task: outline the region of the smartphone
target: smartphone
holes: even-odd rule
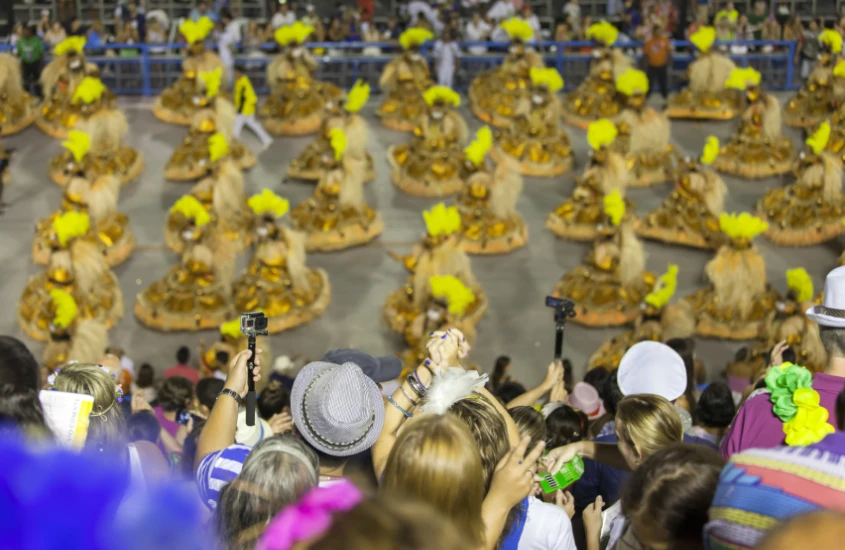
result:
[[[183,425],[187,425],[189,421],[191,416],[190,412],[183,409],[177,412],[176,417],[176,423]]]

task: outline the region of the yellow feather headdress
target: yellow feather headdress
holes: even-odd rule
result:
[[[700,157],[700,161],[702,164],[709,165],[714,162],[720,151],[720,144],[718,138],[714,136],[709,136],[706,141]]]
[[[536,86],[546,86],[550,92],[554,93],[560,90],[563,86],[564,82],[559,72],[554,68],[542,68],[532,67],[529,72],[532,83]]]
[[[222,67],[218,67],[211,71],[199,72],[198,76],[205,86],[205,93],[207,98],[212,98],[218,95],[222,80]]]
[[[241,335],[240,324],[240,319],[236,319],[234,320],[225,322],[219,326],[220,335],[234,339],[239,339]]]
[[[624,200],[618,190],[614,190],[603,197],[604,213],[610,218],[612,225],[617,226],[619,225],[624,217],[626,208]]]
[[[209,34],[214,28],[214,22],[205,16],[195,22],[189,19],[187,19],[180,25],[179,30],[189,44],[193,44],[199,42],[204,41]]]
[[[617,127],[608,119],[601,119],[590,124],[588,128],[587,137],[587,141],[593,150],[597,150],[604,146],[608,146],[612,144],[618,133]]]
[[[57,237],[59,244],[63,247],[67,246],[72,239],[86,235],[90,227],[90,221],[87,214],[75,211],[69,211],[55,218],[53,222],[53,230]]]
[[[195,226],[202,227],[210,222],[210,216],[208,212],[198,200],[193,195],[184,195],[170,208],[170,213],[180,213],[189,219],[193,220]]]
[[[208,138],[207,142],[209,153],[209,161],[213,163],[216,162],[226,156],[229,152],[229,145],[224,134],[220,132],[216,132]]]
[[[725,83],[725,88],[744,90],[750,85],[759,85],[761,80],[761,74],[752,67],[745,68],[734,68],[729,77]]]
[[[54,48],[54,55],[65,55],[72,52],[75,53],[82,53],[83,50],[86,43],[86,37],[82,36],[71,36],[57,44]]]
[[[506,31],[511,40],[519,40],[523,42],[526,42],[532,39],[534,34],[533,30],[528,22],[521,18],[513,17],[500,23],[500,27]]]
[[[64,329],[70,326],[78,314],[78,307],[72,295],[67,292],[57,289],[51,289],[50,292],[51,299],[55,307],[55,312],[52,324],[57,327]]]
[[[346,100],[344,108],[347,112],[356,113],[361,110],[368,100],[370,93],[370,87],[368,83],[363,82],[363,80],[359,79],[347,94]]]
[[[622,73],[616,80],[616,90],[629,97],[635,95],[640,94],[644,95],[648,93],[649,87],[649,80],[644,72],[636,69],[631,68]]]
[[[768,224],[764,221],[746,212],[738,214],[734,213],[724,213],[719,216],[720,230],[733,240],[750,240],[768,229]]]
[[[843,46],[843,37],[838,31],[830,29],[826,29],[819,35],[818,40],[820,44],[828,46],[829,50],[834,54],[838,54],[842,52]]]
[[[613,45],[616,41],[618,37],[618,30],[609,22],[603,20],[593,24],[587,29],[586,36],[589,39],[608,47]]]
[[[424,100],[430,106],[439,101],[450,104],[454,107],[458,107],[460,104],[460,96],[454,91],[451,88],[443,86],[432,86],[423,93]]]
[[[833,70],[833,75],[841,78],[845,78],[845,60],[840,60],[835,66]]]
[[[492,145],[492,132],[489,126],[485,125],[476,132],[475,140],[464,149],[464,153],[467,159],[476,166],[481,166],[488,152]]]
[[[794,268],[786,271],[786,279],[788,288],[794,292],[797,300],[801,302],[807,301],[812,299],[814,295],[814,287],[813,282],[807,271],[803,268]]]
[[[410,28],[402,33],[399,38],[399,42],[403,49],[407,49],[420,46],[428,41],[433,40],[434,36],[432,32],[426,29],[418,28]]]
[[[289,210],[289,200],[279,196],[269,189],[264,189],[261,193],[254,195],[248,199],[248,204],[255,214],[262,217],[266,214],[272,214],[274,218],[280,218],[286,214]]]
[[[448,303],[448,310],[450,314],[457,316],[463,315],[466,311],[467,307],[475,301],[475,297],[473,292],[457,278],[453,276],[433,276],[429,280],[432,295],[436,298],[444,300]]]
[[[428,210],[423,212],[423,216],[428,234],[433,237],[449,235],[458,231],[461,226],[461,217],[456,207],[452,206],[447,208],[444,203],[440,203]]]
[[[677,282],[678,266],[674,264],[669,264],[666,273],[661,275],[654,291],[646,295],[644,299],[645,303],[657,309],[661,309],[670,301],[676,290],[677,286]]]
[[[705,26],[707,27],[702,27],[690,35],[690,40],[697,49],[703,53],[709,52],[716,38],[715,28],[711,26]]]
[[[827,145],[831,135],[831,126],[829,122],[823,121],[819,126],[814,133],[807,138],[805,142],[813,151],[817,155],[824,151]]]
[[[329,133],[330,144],[334,153],[335,160],[340,161],[343,157],[343,155],[347,147],[347,136],[341,128],[332,128]]]
[[[76,130],[70,130],[68,134],[68,139],[62,142],[62,146],[69,151],[70,151],[76,162],[81,162],[90,149],[90,136],[84,132]]]
[[[314,32],[315,28],[310,25],[306,25],[298,20],[295,24],[280,27],[275,31],[274,36],[276,42],[283,46],[287,46],[293,43],[298,45],[304,43],[310,35]]]
[[[72,103],[75,104],[82,102],[86,104],[90,104],[100,99],[107,88],[101,81],[99,78],[91,77],[85,77],[77,87],[72,98]]]

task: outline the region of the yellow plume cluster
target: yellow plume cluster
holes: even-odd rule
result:
[[[639,94],[647,94],[649,89],[649,82],[646,74],[642,71],[635,69],[629,68],[616,79],[616,90],[628,97]]]
[[[476,166],[481,166],[488,152],[492,145],[492,132],[489,127],[485,125],[477,131],[474,141],[464,148],[464,153],[467,159]]]
[[[88,233],[90,226],[90,221],[87,214],[75,211],[69,211],[55,218],[52,226],[60,245],[63,247],[67,246],[72,239],[83,236]]]
[[[725,88],[730,88],[744,90],[750,85],[759,85],[761,80],[761,74],[752,67],[745,68],[734,68],[729,77],[725,83]]]
[[[588,128],[587,137],[588,142],[593,150],[597,150],[604,146],[608,146],[612,144],[618,133],[617,127],[608,119],[601,119],[590,124]]]
[[[240,326],[240,319],[234,319],[236,320],[228,321],[220,325],[219,330],[221,335],[227,337],[234,339],[238,339],[241,335]]]
[[[100,99],[107,88],[101,81],[99,78],[91,77],[85,77],[77,87],[72,98],[72,103],[75,104],[82,102],[86,104],[90,104]]]
[[[329,133],[330,142],[334,155],[336,161],[341,160],[347,147],[347,136],[341,128],[332,128]]]
[[[348,93],[344,107],[347,112],[353,113],[357,113],[361,110],[368,100],[370,93],[370,87],[368,83],[366,83],[359,79]]]
[[[452,206],[447,208],[444,203],[440,203],[428,210],[423,212],[423,216],[428,234],[433,237],[449,235],[458,231],[461,226],[461,217],[456,207]]]
[[[797,300],[801,302],[807,301],[812,299],[814,295],[814,286],[812,280],[807,271],[803,268],[794,268],[786,271],[786,279],[788,288],[794,292]]]
[[[295,24],[280,27],[275,31],[274,36],[275,40],[282,46],[287,46],[293,43],[297,45],[304,43],[310,35],[314,32],[315,28],[310,25],[306,25],[298,20]]]
[[[272,214],[274,218],[280,218],[286,214],[289,210],[289,201],[286,199],[277,195],[269,189],[265,189],[259,194],[254,195],[248,199],[248,205],[256,215],[261,216],[268,214]]]
[[[666,273],[660,276],[655,290],[648,294],[644,298],[645,303],[657,309],[661,309],[670,301],[676,290],[677,286],[677,282],[678,266],[674,264],[669,264]]]
[[[618,190],[614,189],[613,191],[603,197],[604,213],[610,218],[612,225],[617,226],[619,225],[624,217],[626,208],[624,200]]]
[[[210,222],[210,216],[208,212],[198,200],[193,195],[184,195],[170,208],[170,213],[180,213],[188,219],[192,219],[195,226],[202,227]]]
[[[616,41],[618,37],[618,30],[610,23],[604,20],[593,24],[587,29],[586,36],[589,39],[608,47],[613,45]]]
[[[205,86],[205,93],[207,98],[212,98],[218,95],[222,80],[222,67],[218,67],[211,71],[199,72],[198,76]]]
[[[835,66],[833,70],[833,75],[841,78],[845,78],[845,60],[840,60]]]
[[[746,212],[738,214],[734,213],[729,214],[725,213],[721,214],[719,218],[720,230],[734,240],[750,240],[768,229],[768,224],[764,221]]]
[[[702,27],[690,35],[689,39],[697,49],[703,53],[709,52],[716,38],[715,28],[711,26],[705,26],[707,27]]]
[[[432,32],[428,30],[420,28],[410,28],[402,33],[399,38],[399,42],[403,49],[407,49],[420,46],[428,41],[433,40],[434,36]]]
[[[817,156],[823,151],[824,151],[827,145],[831,135],[831,127],[829,122],[826,121],[821,123],[814,133],[809,136],[805,141],[805,142],[813,151]]]
[[[532,83],[536,86],[546,86],[550,92],[554,93],[560,90],[563,86],[564,82],[559,72],[554,68],[542,68],[532,67],[530,70],[530,76]]]
[[[838,31],[830,29],[826,29],[819,35],[818,40],[820,44],[827,46],[831,53],[838,54],[842,52],[843,46],[843,37]]]
[[[193,44],[199,42],[204,41],[209,34],[214,28],[214,22],[205,16],[195,22],[189,19],[187,19],[180,25],[179,30],[189,44]]]
[[[62,142],[62,146],[70,152],[76,162],[81,162],[89,151],[90,147],[90,136],[84,132],[76,130],[70,130],[68,134],[68,139]]]
[[[72,295],[64,291],[56,289],[51,289],[50,292],[51,299],[55,307],[55,312],[52,324],[59,328],[65,329],[71,325],[78,313],[78,307]]]
[[[229,152],[229,145],[225,135],[220,132],[216,132],[208,138],[207,143],[209,154],[209,161],[213,163],[216,162],[226,156]]]
[[[432,295],[436,298],[444,300],[448,303],[448,310],[450,314],[457,316],[461,316],[465,313],[468,306],[475,301],[475,297],[472,291],[457,278],[453,276],[433,276],[429,280]]]
[[[500,27],[506,31],[511,40],[519,40],[523,42],[526,42],[532,39],[534,34],[530,24],[524,19],[516,17],[513,17],[500,23]]]
[[[86,43],[86,38],[83,36],[71,36],[57,44],[54,49],[54,55],[65,55],[72,52],[75,53],[82,53],[83,50]]]
[[[713,163],[717,157],[720,151],[720,144],[718,138],[712,135],[707,138],[700,157],[700,161],[702,164],[709,165]]]
[[[460,96],[454,91],[451,88],[443,86],[432,86],[426,90],[423,94],[424,99],[427,104],[431,106],[440,101],[444,103],[450,104],[454,107],[458,107],[460,104]]]

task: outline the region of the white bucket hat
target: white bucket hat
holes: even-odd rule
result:
[[[686,368],[682,358],[675,350],[662,343],[650,341],[644,341],[636,344],[629,349],[621,359],[617,374],[618,385],[623,395],[655,394],[661,396],[670,401],[675,400],[686,392],[687,382]]]
[[[821,326],[836,328],[845,328],[845,265],[835,269],[828,273],[825,281],[823,305],[814,306],[807,310],[806,314],[809,319]]]

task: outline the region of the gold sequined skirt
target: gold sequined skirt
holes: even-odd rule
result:
[[[734,340],[748,340],[756,338],[764,327],[769,314],[774,310],[779,297],[776,291],[769,289],[761,296],[753,300],[754,306],[750,313],[744,318],[728,304],[719,304],[713,288],[709,287],[697,291],[683,299],[688,301],[692,307],[697,320],[696,333],[705,337]]]
[[[311,289],[305,290],[295,287],[287,274],[283,275],[278,281],[263,280],[259,275],[248,272],[233,283],[234,304],[237,311],[263,311],[268,318],[268,332],[273,333],[281,332],[308,323],[322,314],[330,302],[331,290],[327,273],[321,269],[310,269],[307,276]]]
[[[263,126],[271,134],[275,136],[294,135],[302,135],[317,132],[322,121],[324,105],[327,101],[339,98],[343,93],[333,84],[316,81],[312,81],[309,89],[298,87],[294,90],[285,87],[269,96],[260,111]]]
[[[135,236],[129,228],[129,217],[123,213],[115,212],[110,218],[100,223],[96,228],[96,234],[92,233],[91,238],[96,240],[105,257],[107,264],[111,267],[118,266],[130,257],[136,246]],[[32,248],[32,255],[34,263],[41,265],[47,265],[49,261],[51,252],[50,240],[53,232],[52,226],[53,220],[63,211],[58,211],[49,217],[39,220],[36,224],[36,230]]]
[[[845,232],[845,224],[842,219],[845,215],[845,199],[840,195],[839,199],[833,202],[823,200],[821,188],[810,188],[796,183],[787,186],[770,190],[757,202],[757,215],[768,222],[769,226],[766,234],[769,239],[782,246],[810,246],[834,239]]]
[[[641,218],[635,226],[637,234],[645,238],[669,243],[704,249],[716,249],[723,243],[723,239],[718,218],[712,215],[705,205],[690,195],[681,195],[677,190],[673,191],[660,207]]]
[[[287,169],[287,175],[289,178],[305,180],[314,182],[318,181],[324,172],[324,159],[334,155],[330,141],[319,135],[315,140],[308,144],[305,149],[296,159],[292,160]],[[375,179],[374,161],[371,155],[367,151],[366,156],[367,166],[365,176],[365,182],[371,181]]]
[[[291,213],[291,222],[295,230],[307,233],[306,248],[307,252],[318,251],[333,251],[363,245],[374,239],[383,232],[384,225],[380,214],[365,204],[362,211],[350,206],[341,206],[336,198],[327,199],[319,190],[312,197],[296,206]]]
[[[457,205],[461,218],[461,246],[468,254],[505,254],[522,247],[527,244],[528,236],[528,229],[522,217],[516,212],[505,218],[499,218],[490,211],[485,199],[477,199],[467,194],[462,196]]]
[[[587,128],[591,122],[606,118],[616,122],[623,109],[621,102],[617,95],[613,82],[589,76],[577,89],[565,95],[562,104],[563,119],[567,123],[583,129]]]
[[[143,169],[144,163],[143,153],[127,146],[121,146],[113,156],[105,157],[96,157],[89,154],[84,160],[85,164],[85,178],[91,182],[101,176],[108,175],[115,175],[125,185],[139,176]],[[65,185],[71,178],[65,168],[75,162],[72,155],[69,151],[65,151],[50,160],[49,175],[52,181],[59,185]]]
[[[394,185],[410,195],[422,197],[441,197],[457,193],[463,188],[461,173],[464,157],[462,149],[459,145],[449,146],[441,149],[427,148],[415,140],[410,143],[389,147],[387,152],[392,171],[391,179]]]
[[[668,103],[666,111],[667,116],[671,118],[714,120],[729,120],[741,114],[743,107],[743,99],[736,91],[726,90],[717,94],[706,93],[700,94],[694,94],[686,87],[678,93],[670,97]]]
[[[518,103],[530,94],[530,80],[519,78],[510,71],[503,71],[498,67],[489,71],[483,72],[472,81],[468,93],[471,109],[476,116],[483,121],[495,127],[507,127],[511,125],[515,116]]]
[[[715,161],[714,166],[718,171],[750,179],[756,179],[785,174],[791,171],[795,158],[795,151],[791,140],[784,136],[779,136],[771,141],[760,138],[755,139],[748,136],[742,136],[737,131],[728,143],[724,145]]]
[[[396,89],[388,95],[377,109],[376,114],[381,120],[383,126],[393,130],[408,132],[412,131],[417,124],[419,119],[426,111],[426,105],[421,92],[412,86],[405,86]]]
[[[36,115],[32,107],[32,100],[29,94],[25,92],[22,92],[14,98],[8,96],[0,100],[0,136],[12,135],[21,131],[30,125],[34,120]]]
[[[495,143],[490,152],[491,157],[498,163],[506,156],[515,160],[519,163],[520,171],[523,175],[542,177],[550,177],[559,175],[570,171],[573,165],[573,155],[569,137],[564,131],[559,129],[552,135],[536,133],[521,133],[516,129],[509,131],[497,130]]]
[[[594,241],[599,235],[599,225],[604,223],[605,218],[603,196],[585,190],[580,186],[575,189],[572,196],[550,213],[546,221],[546,227],[561,238],[579,241]],[[635,206],[626,196],[624,200],[626,205],[626,212],[635,212]]]
[[[394,332],[404,335],[417,319],[426,313],[427,308],[414,306],[413,295],[413,279],[409,278],[405,285],[390,293],[382,309],[382,316],[385,322]],[[474,327],[485,314],[489,305],[489,300],[485,292],[479,287],[471,288],[476,299],[467,308],[464,314],[455,320],[457,324],[467,324]],[[412,332],[417,339],[422,339],[423,335]]]

